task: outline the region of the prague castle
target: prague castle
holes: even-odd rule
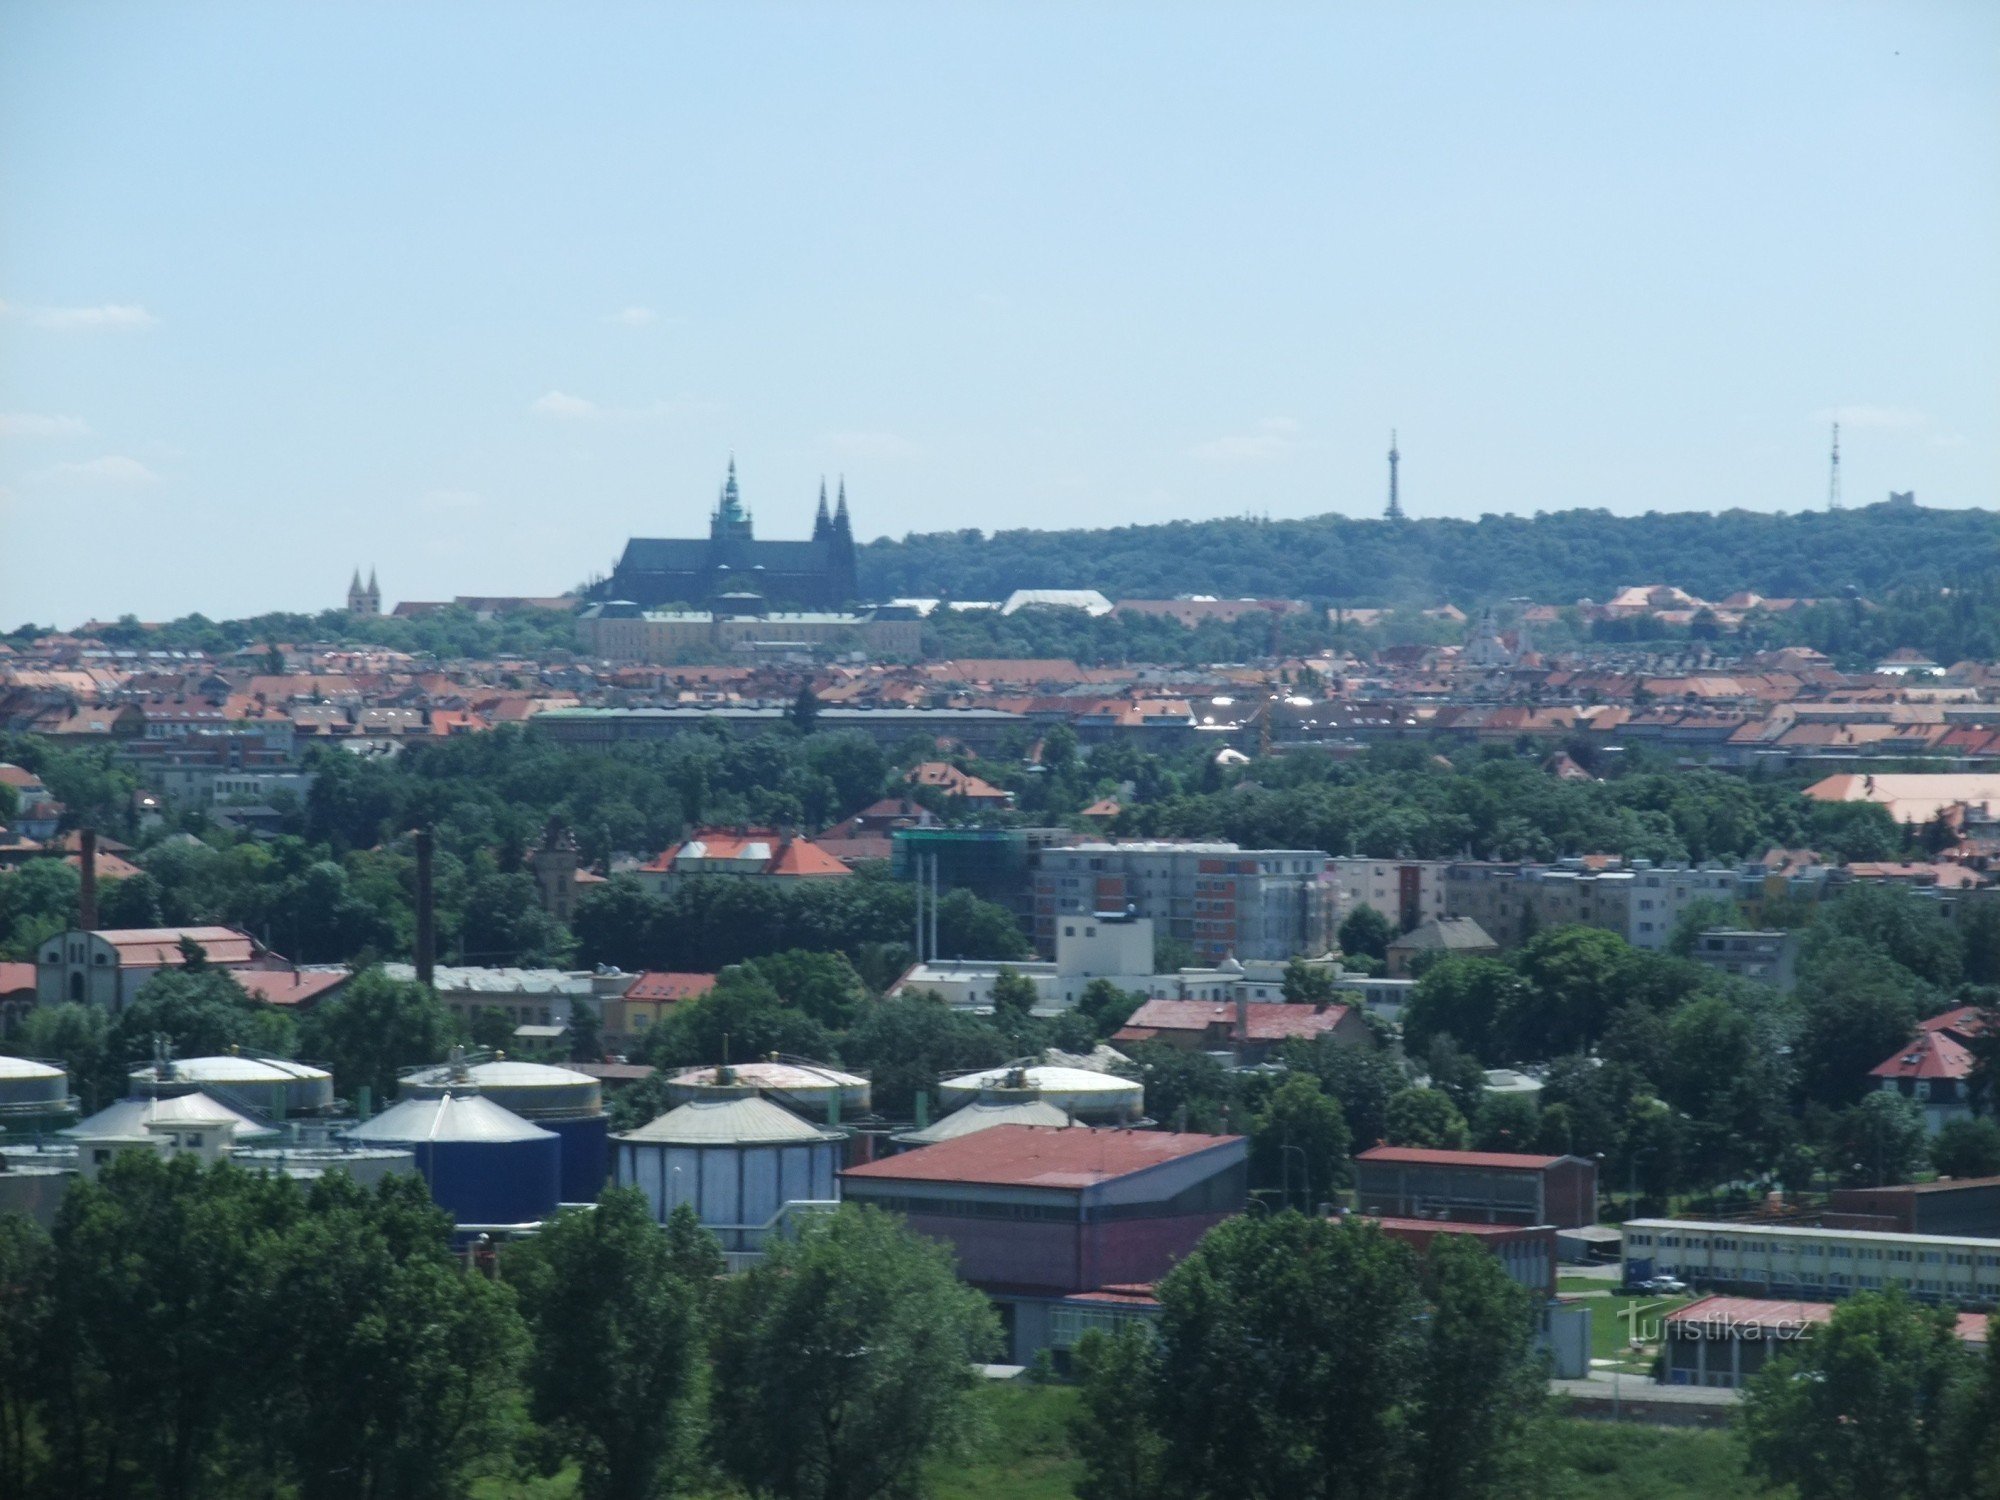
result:
[[[856,556],[843,480],[836,509],[830,512],[823,482],[810,541],[755,540],[749,511],[743,508],[733,458],[706,539],[630,539],[603,596],[649,609],[675,604],[700,608],[726,595],[756,595],[772,608],[837,609],[857,598]]]

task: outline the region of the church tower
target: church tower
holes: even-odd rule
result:
[[[830,540],[833,534],[833,525],[829,514],[827,492],[823,476],[819,488],[818,503],[812,535],[812,541],[819,542]]]
[[[839,603],[851,602],[859,597],[856,552],[843,476],[839,479],[837,504],[831,527],[831,539],[835,575],[833,580]]]
[[[752,540],[752,524],[750,514],[742,507],[733,455],[729,461],[727,474],[711,524],[711,542],[748,542]]]
[[[381,612],[381,596],[373,568],[364,587],[358,567],[353,572],[347,596],[347,613],[353,617],[363,617],[378,616]]]

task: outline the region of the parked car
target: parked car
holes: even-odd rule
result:
[[[1621,1292],[1631,1295],[1678,1295],[1686,1293],[1689,1289],[1685,1282],[1675,1277],[1662,1275],[1626,1283],[1621,1286]]]

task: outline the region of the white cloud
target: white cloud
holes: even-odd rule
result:
[[[1300,423],[1288,417],[1272,417],[1261,420],[1248,432],[1226,435],[1197,444],[1189,450],[1191,456],[1204,461],[1227,463],[1264,462],[1289,454],[1303,446],[1303,429]]]
[[[132,487],[158,483],[159,476],[139,460],[123,455],[105,455],[88,460],[57,463],[42,471],[40,477],[56,483]]]
[[[30,413],[0,413],[0,438],[60,438],[86,435],[89,430],[87,422],[76,416]]]
[[[897,434],[886,432],[851,431],[830,434],[827,440],[831,448],[842,457],[883,461],[906,461],[919,456],[920,450],[914,442]]]
[[[439,488],[426,491],[420,496],[419,503],[427,510],[445,512],[465,512],[479,509],[485,505],[485,498],[477,492],[465,489]]]
[[[0,303],[0,314],[20,318],[31,326],[58,331],[128,330],[152,326],[159,320],[145,308],[137,304],[106,304],[76,307],[17,307]]]
[[[593,401],[552,389],[531,403],[530,409],[535,415],[568,420],[589,419],[602,416],[605,410]]]
[[[650,325],[658,321],[659,314],[652,308],[640,305],[628,305],[614,313],[606,320],[631,328],[638,328]]]
[[[1856,405],[1827,409],[1815,414],[1815,420],[1822,425],[1837,421],[1844,427],[1856,429],[1909,432],[1923,429],[1932,425],[1932,419],[1927,413],[1909,408],[1889,406]]]
[[[723,410],[720,403],[691,399],[660,399],[635,406],[606,405],[585,397],[551,389],[530,403],[530,412],[536,416],[563,421],[596,422],[630,425],[682,417],[712,416]]]

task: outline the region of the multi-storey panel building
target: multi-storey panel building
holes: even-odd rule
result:
[[[1040,952],[1053,953],[1058,922],[1065,915],[1128,911],[1151,919],[1160,933],[1187,942],[1199,958],[1213,962],[1231,954],[1243,959],[1278,959],[1324,952],[1335,942],[1330,888],[1322,877],[1328,855],[1316,850],[1245,850],[1232,843],[1185,843],[1149,840],[1042,849],[1034,875],[1034,937]]]

